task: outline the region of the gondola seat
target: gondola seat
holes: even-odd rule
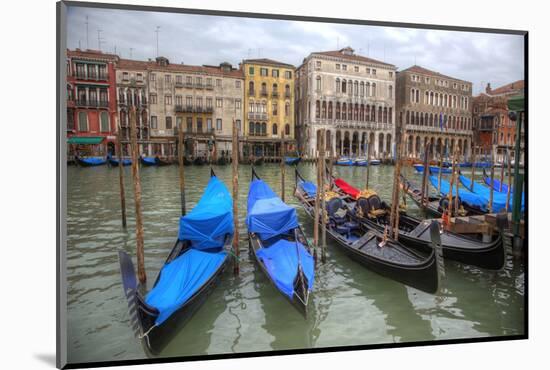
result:
[[[329,221],[336,225],[340,225],[346,222],[346,212],[343,208],[343,201],[339,198],[334,198],[328,201],[326,206],[329,217]]]

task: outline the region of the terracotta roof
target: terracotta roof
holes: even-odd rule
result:
[[[260,64],[271,65],[282,66],[291,68],[295,68],[295,66],[293,65],[281,62],[266,58],[261,58],[259,59],[247,59],[243,60],[243,65],[244,63],[251,64]]]
[[[146,70],[149,63],[150,62],[144,61],[133,60],[125,59],[120,59],[117,63],[116,68],[119,69],[123,69],[142,70]]]
[[[491,95],[496,95],[516,92],[519,90],[523,90],[525,85],[523,80],[519,80],[514,82],[513,82],[503,86],[493,89],[487,94]]]
[[[399,72],[400,73],[406,72],[417,73],[437,77],[455,80],[470,83],[469,81],[462,80],[457,78],[445,75],[438,72],[433,71],[417,65],[413,65],[413,66]]]
[[[114,61],[119,59],[118,55],[107,53],[97,50],[90,50],[92,49],[82,50],[78,49],[74,50],[67,49],[67,57],[78,57],[92,59],[106,59]]]
[[[353,61],[369,63],[378,64],[382,65],[396,68],[395,65],[387,63],[374,59],[355,54],[348,54],[344,53],[345,50],[349,50],[353,53],[354,50],[348,47],[349,48],[344,48],[339,50],[314,52],[310,54],[316,54],[329,56],[341,58]]]

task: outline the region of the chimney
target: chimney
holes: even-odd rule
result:
[[[487,85],[485,91],[487,94],[490,94],[492,90],[491,87],[490,83],[487,83]]]

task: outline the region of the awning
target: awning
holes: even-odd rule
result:
[[[508,103],[508,109],[511,111],[523,111],[525,110],[524,103],[524,96],[517,96],[509,98]]]
[[[69,138],[67,142],[69,144],[73,144],[92,145],[99,144],[106,138],[102,137],[78,137],[74,136],[70,138]]]

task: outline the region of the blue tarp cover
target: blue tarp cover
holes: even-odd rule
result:
[[[298,271],[298,253],[304,274],[308,281],[308,290],[311,291],[313,287],[314,277],[314,263],[313,258],[301,243],[297,243],[298,251],[297,250],[296,243],[285,240],[280,240],[269,247],[260,249],[257,253],[258,257],[266,267],[267,271],[274,282],[278,289],[290,298],[292,298],[294,290],[293,283]]]
[[[502,186],[502,191],[500,188],[500,181],[497,179],[493,179],[493,189],[498,192],[508,193],[508,185],[503,183]],[[491,179],[488,177],[484,177],[484,180],[487,186],[491,186]]]
[[[84,158],[80,158],[81,161],[91,165],[98,165],[105,164],[107,160],[101,157],[88,157]]]
[[[224,242],[224,235],[233,233],[233,222],[232,199],[224,183],[214,176],[210,180],[199,202],[191,212],[180,218],[179,240],[191,240],[193,248],[200,249],[206,249],[218,247],[222,247]]]
[[[251,184],[248,196],[248,212],[246,220],[249,232],[257,233],[263,241],[264,240],[285,232],[299,226],[298,223],[295,209],[285,204],[271,189],[263,180],[254,179]]]
[[[487,210],[488,200],[481,196],[473,193],[466,189],[459,187],[458,195],[461,201],[473,207],[479,208],[480,210],[485,211]],[[441,179],[441,184],[440,191],[443,195],[447,196],[449,192],[450,185],[447,180]],[[437,189],[438,185],[438,177],[430,175],[429,179],[432,185]],[[456,191],[456,184],[451,191],[452,196],[454,196]]]
[[[299,184],[303,190],[307,193],[307,195],[311,197],[315,197],[316,195],[316,185],[311,182],[307,181],[300,181]]]
[[[158,309],[160,313],[155,322],[158,325],[162,324],[170,315],[178,309],[220,268],[228,252],[222,251],[215,253],[206,252],[193,249],[189,250],[162,268],[159,280],[155,287],[148,293],[145,299],[146,303]]]
[[[142,157],[142,160],[147,163],[152,165],[156,165],[157,163],[157,158],[155,157]]]
[[[505,209],[506,204],[507,194],[495,191],[493,193],[493,212],[498,212],[503,209]],[[490,188],[487,187],[475,181],[473,183],[473,192],[478,195],[484,197],[488,205],[490,198]],[[472,181],[468,178],[460,174],[460,181],[466,188],[470,189]],[[509,209],[511,209],[513,201],[513,197],[511,194],[510,198]],[[524,210],[524,200],[522,197],[522,202],[521,209]]]

